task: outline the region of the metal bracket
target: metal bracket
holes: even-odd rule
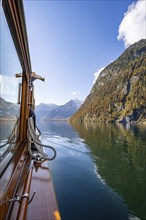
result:
[[[34,153],[32,158],[33,158],[35,163],[41,163],[45,161],[46,160],[42,157],[43,156],[38,153]]]
[[[14,198],[11,199],[7,198],[6,201],[2,202],[5,203],[5,205],[6,207],[9,202],[14,202],[18,201],[20,204],[23,198],[28,198],[28,204],[31,203],[36,193],[36,191],[34,191],[33,196],[32,194],[31,198],[29,198],[29,193],[25,193],[21,196],[20,197],[17,193],[14,197]]]

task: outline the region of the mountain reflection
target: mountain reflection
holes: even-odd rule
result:
[[[130,210],[134,211],[135,214],[143,219],[146,219],[146,186],[145,188],[146,182],[146,127],[142,126],[138,126],[134,125],[127,127],[120,124],[112,125],[114,124],[100,124],[98,125],[85,123],[81,124],[73,124],[73,126],[80,135],[80,137],[84,139],[86,143],[91,149],[93,159],[98,169],[98,172],[105,182],[113,188],[117,192],[122,196],[124,200],[127,204]]]

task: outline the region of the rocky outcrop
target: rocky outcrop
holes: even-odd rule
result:
[[[124,123],[129,122],[142,122],[146,121],[146,40],[141,40],[128,48],[118,59],[106,67],[100,74],[90,93],[83,104],[77,112],[71,117],[71,121],[88,121],[97,122],[101,121],[108,122],[120,122]]]

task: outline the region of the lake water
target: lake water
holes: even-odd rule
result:
[[[38,122],[38,126],[42,132],[42,139],[43,143],[54,146],[57,152],[57,158],[53,161],[49,162],[49,167],[51,171],[56,192],[58,202],[62,218],[62,220],[140,220],[146,220],[146,127],[142,126],[137,126],[125,127],[121,125],[104,124],[98,125],[84,124],[77,124],[73,127],[65,122]],[[45,151],[50,154],[48,150]]]
[[[75,124],[74,127],[65,122],[48,122],[38,121],[38,126],[42,133],[42,143],[54,146],[57,152],[57,156],[55,160],[49,162],[49,167],[51,171],[52,175],[62,220],[142,220],[146,220],[146,126],[137,126],[125,127],[121,125],[105,124],[96,125],[86,124]],[[6,139],[11,129],[11,123],[2,123],[1,137],[1,141]],[[51,154],[50,150],[46,150],[47,154]]]

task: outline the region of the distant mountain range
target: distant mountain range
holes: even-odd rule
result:
[[[15,103],[8,102],[2,98],[0,96],[0,118],[6,119],[4,118],[9,119],[9,118],[12,119],[16,119],[17,117],[16,115],[20,114],[19,113],[19,105],[17,104],[13,104]]]
[[[100,74],[95,83],[90,93],[82,105],[79,109],[71,118],[72,122],[76,121],[105,122],[119,122],[126,123],[130,121],[133,122],[146,122],[146,39],[144,39],[132,45],[127,49],[122,54],[119,58],[106,67]]]
[[[73,100],[71,100],[63,105],[57,106],[59,105],[51,104],[47,104],[41,103],[40,105],[36,106],[35,113],[37,118],[45,120],[65,120],[67,119],[77,111],[83,102],[77,99]]]
[[[39,118],[43,118],[46,117],[50,112],[51,114],[51,111],[57,107],[59,107],[55,104],[51,104],[53,103],[48,104],[42,103],[38,105],[35,107],[35,113],[37,117],[37,118],[41,119]]]
[[[50,103],[51,104],[46,104],[42,103],[36,106],[35,111],[36,116],[38,119],[49,120],[66,120],[73,114],[77,111],[83,102],[77,99],[73,100],[71,100],[65,104],[63,105],[58,106],[58,105]],[[19,113],[19,111],[20,109],[18,104],[15,104],[7,101],[0,97],[0,118],[3,119],[16,119]]]

